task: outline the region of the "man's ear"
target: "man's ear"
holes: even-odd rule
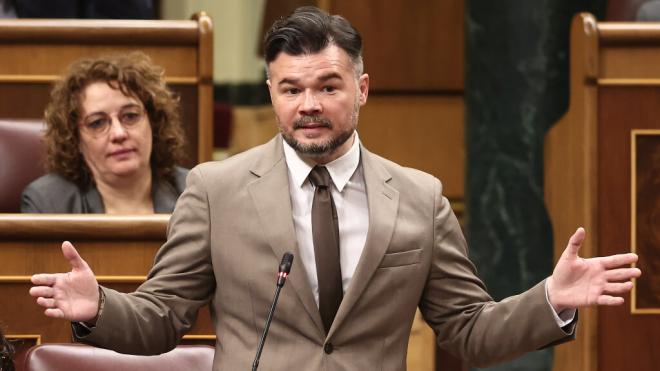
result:
[[[369,75],[365,73],[360,76],[358,80],[358,85],[360,97],[359,100],[360,106],[364,106],[366,104],[368,96],[369,88]]]
[[[271,100],[271,102],[273,101],[272,86],[270,79],[267,79],[266,82],[268,89]]]

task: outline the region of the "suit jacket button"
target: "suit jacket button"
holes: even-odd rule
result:
[[[333,343],[326,343],[324,346],[324,352],[327,354],[331,354],[333,352],[334,348],[332,344]]]

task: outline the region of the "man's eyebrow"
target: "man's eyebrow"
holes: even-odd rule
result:
[[[290,78],[284,78],[278,82],[278,85],[282,85],[287,84],[295,85],[299,80],[300,79]]]
[[[342,78],[340,74],[336,72],[329,72],[329,73],[322,75],[318,78],[318,80],[323,81],[327,81],[333,79],[339,79],[341,80]]]
[[[324,82],[333,79],[339,79],[341,80],[342,78],[340,74],[336,72],[329,72],[318,77],[318,81]],[[278,85],[290,84],[293,85],[297,84],[300,80],[301,79],[293,78],[284,78],[278,82]]]

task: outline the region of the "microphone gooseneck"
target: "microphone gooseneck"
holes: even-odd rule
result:
[[[286,252],[283,256],[278,271],[275,294],[269,311],[264,329],[259,342],[256,355],[252,367],[252,371],[257,371],[259,361],[265,342],[272,319],[278,301],[280,290],[284,285],[291,269],[294,257],[292,253]]]

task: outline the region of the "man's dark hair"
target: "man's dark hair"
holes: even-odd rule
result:
[[[330,15],[324,11],[312,6],[307,6],[298,8],[286,18],[276,20],[265,36],[264,41],[265,61],[268,66],[282,52],[295,56],[305,54],[311,54],[320,52],[330,44],[334,44],[345,51],[353,61],[357,74],[362,74],[362,40],[359,33],[344,17],[337,15]]]

